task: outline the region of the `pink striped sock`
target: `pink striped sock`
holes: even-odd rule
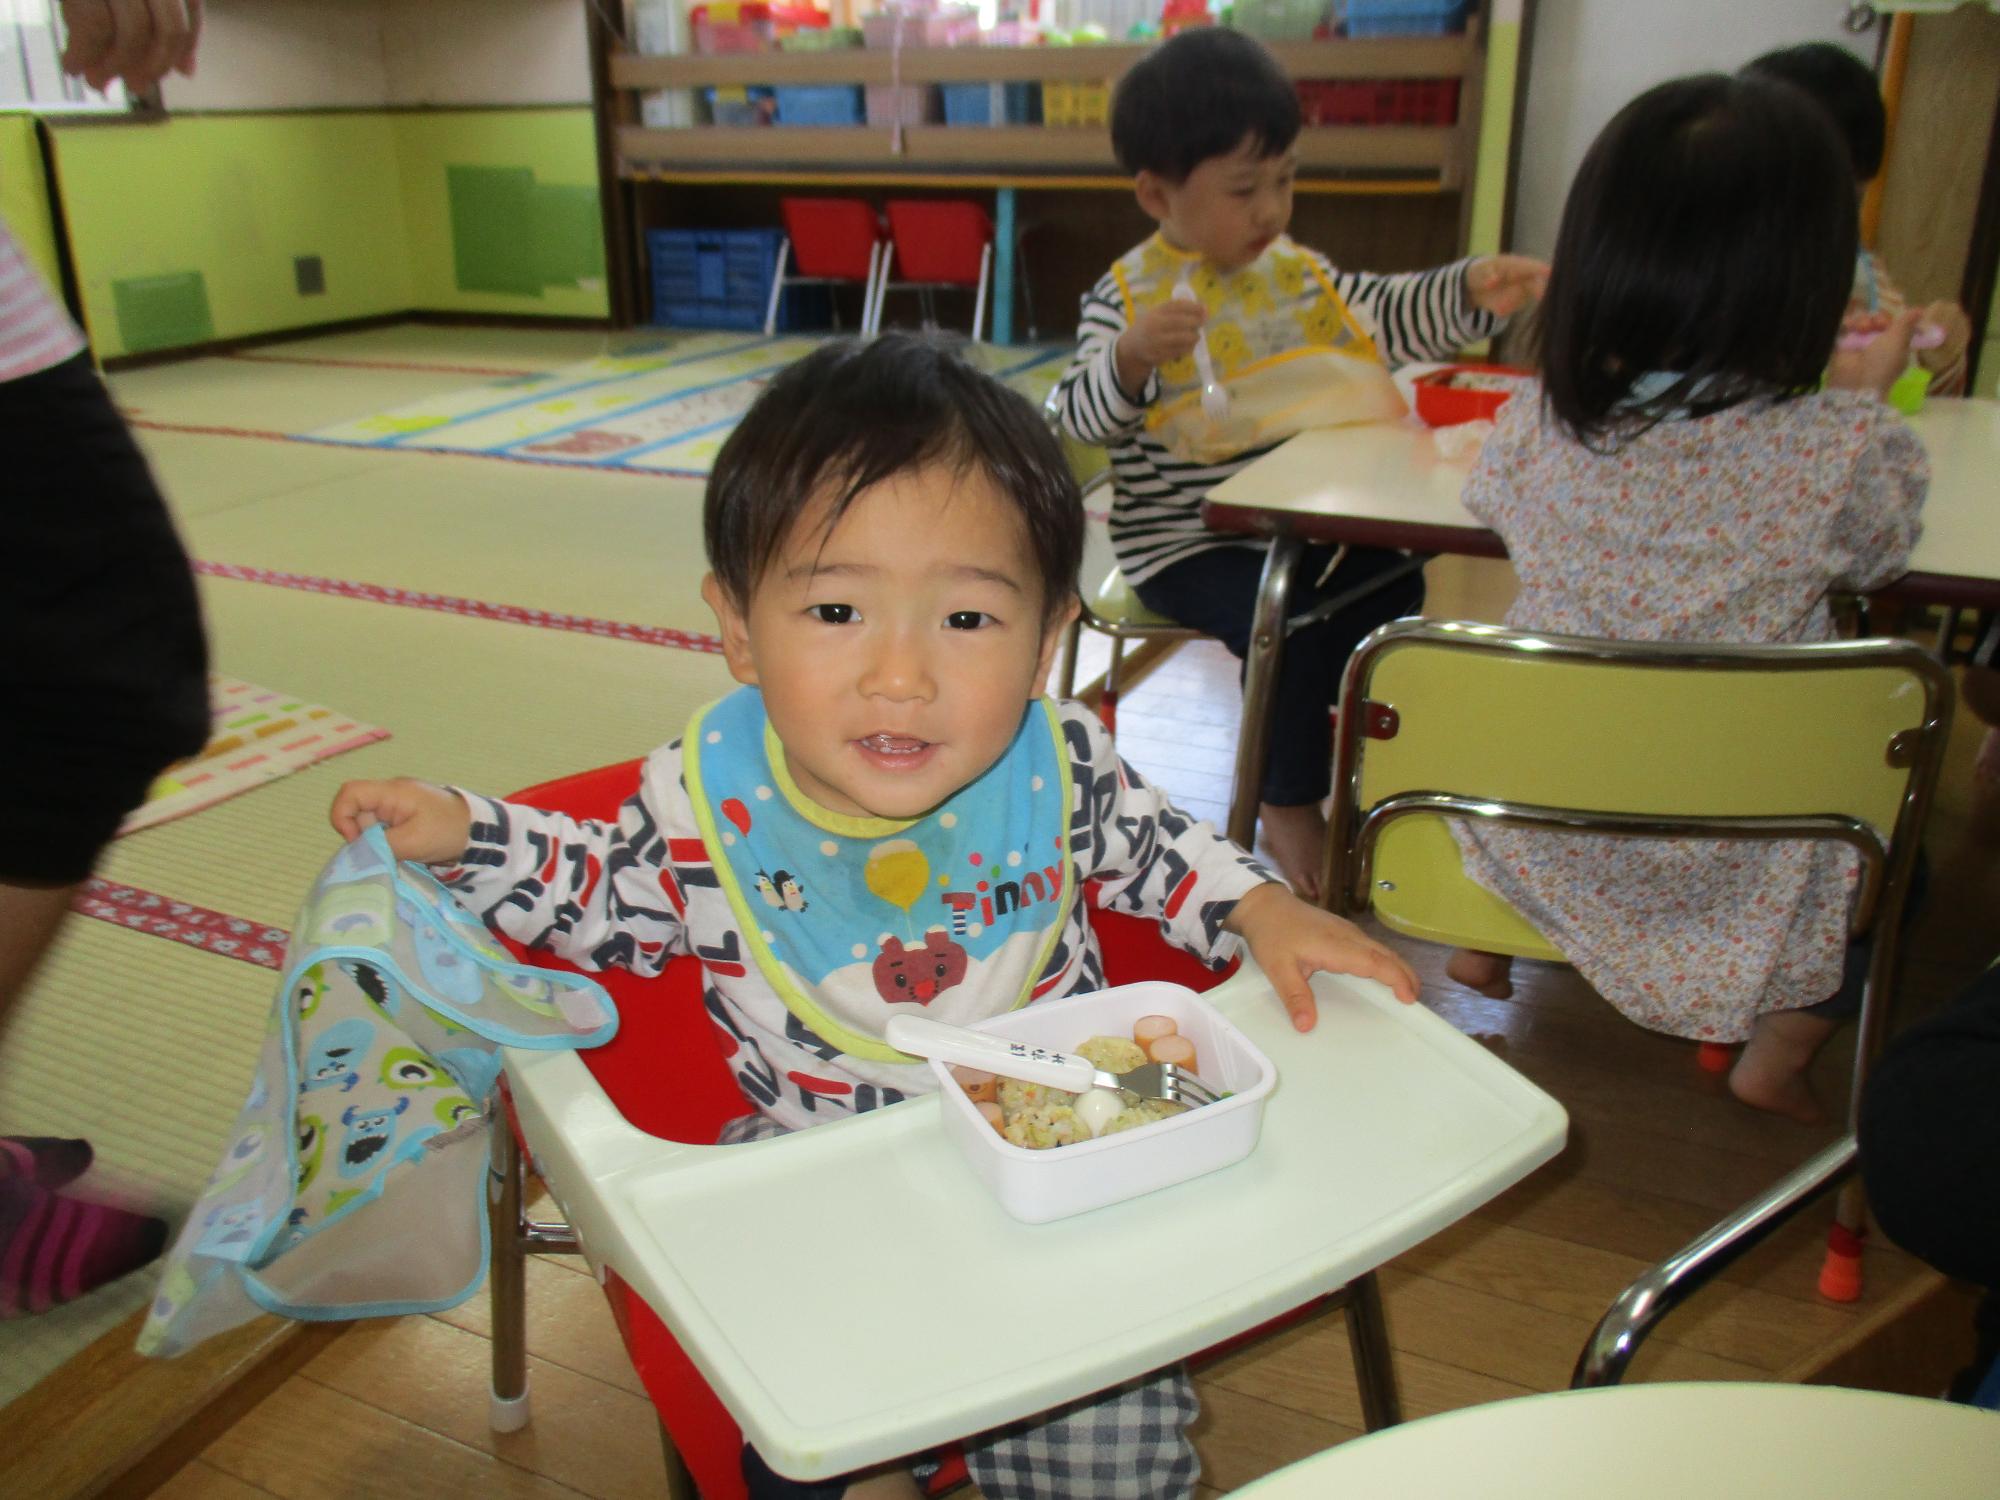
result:
[[[0,1182],[0,1319],[39,1313],[74,1299],[155,1259],[164,1247],[168,1228],[163,1220],[53,1192],[18,1178]]]

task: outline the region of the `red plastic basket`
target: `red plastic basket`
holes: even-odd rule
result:
[[[1448,126],[1457,121],[1460,79],[1390,79],[1351,81],[1301,81],[1296,85],[1304,124],[1322,126],[1355,125],[1393,125]]]
[[[1480,419],[1491,419],[1514,393],[1508,390],[1483,390],[1461,389],[1444,383],[1461,371],[1496,374],[1517,377],[1525,381],[1534,378],[1531,370],[1492,364],[1463,363],[1421,375],[1413,381],[1416,413],[1430,427],[1443,427]]]

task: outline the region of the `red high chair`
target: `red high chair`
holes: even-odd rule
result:
[[[708,1145],[727,1121],[751,1112],[719,1050],[702,998],[702,969],[697,960],[680,957],[650,980],[617,968],[596,974],[619,1009],[619,1032],[609,1044],[577,1054],[629,1124],[664,1139]],[[744,1500],[740,1429],[660,1318],[610,1266],[598,1268],[624,1344],[659,1416],[669,1500]],[[501,1090],[509,1128],[495,1131],[488,1197],[491,1222],[492,1427],[516,1431],[529,1421],[525,1337],[524,1263],[530,1253],[582,1253],[567,1224],[530,1221],[524,1214],[524,1181],[528,1164],[503,1076]],[[1393,1424],[1401,1418],[1376,1277],[1372,1274],[1203,1352],[1189,1363],[1207,1364],[1288,1323],[1334,1305],[1344,1308],[1368,1430]],[[1164,942],[1153,921],[1098,908],[1092,912],[1109,986],[1156,978],[1206,991],[1226,978]],[[582,818],[610,820],[636,788],[641,762],[634,760],[551,781],[519,792],[512,800]],[[952,1448],[930,1490],[937,1494],[963,1473],[963,1458]],[[528,962],[551,968],[571,967],[545,952],[523,950],[509,940],[507,945]],[[661,1068],[674,1069],[669,1087]]]
[[[890,251],[884,263],[875,306],[878,330],[885,293],[891,288],[916,290],[920,296],[925,326],[936,326],[932,291],[939,286],[974,290],[975,300],[971,338],[977,342],[983,335],[994,247],[994,225],[984,208],[970,200],[890,199],[886,205],[890,230]],[[892,281],[892,267],[908,279]]]
[[[857,198],[787,197],[779,201],[787,238],[781,244],[765,325],[766,336],[774,334],[783,291],[787,286],[859,284],[862,288],[861,336],[874,334],[879,326],[880,281],[887,268],[887,245],[881,218],[873,206]],[[787,275],[788,263],[796,270]]]

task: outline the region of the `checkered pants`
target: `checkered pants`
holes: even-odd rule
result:
[[[1187,1432],[1199,1413],[1193,1383],[1183,1367],[1177,1365],[1017,1423],[966,1439],[963,1445],[968,1470],[987,1500],[1191,1500],[1201,1467]],[[754,1114],[729,1122],[720,1133],[719,1144],[737,1144],[773,1138],[787,1132],[763,1115]]]

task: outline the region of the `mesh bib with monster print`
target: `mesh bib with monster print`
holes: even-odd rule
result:
[[[794,784],[765,714],[761,692],[747,687],[695,714],[683,740],[686,786],[707,853],[758,968],[788,1008],[817,1035],[855,1058],[910,1061],[881,1038],[890,1015],[916,1012],[963,1025],[1031,1001],[1075,896],[1068,845],[1071,782],[1058,719],[1046,699],[1030,703],[1008,751],[985,773],[921,819],[905,822],[842,815],[814,805]]]
[[[1313,427],[1400,418],[1407,409],[1367,336],[1316,260],[1283,235],[1248,266],[1225,274],[1156,235],[1114,264],[1128,326],[1140,313],[1169,299],[1184,278],[1209,313],[1204,329],[1218,384],[1229,394],[1229,410],[1218,419],[1204,413],[1196,362],[1191,355],[1160,366],[1161,393],[1147,413],[1147,431],[1184,462],[1215,463]]]

